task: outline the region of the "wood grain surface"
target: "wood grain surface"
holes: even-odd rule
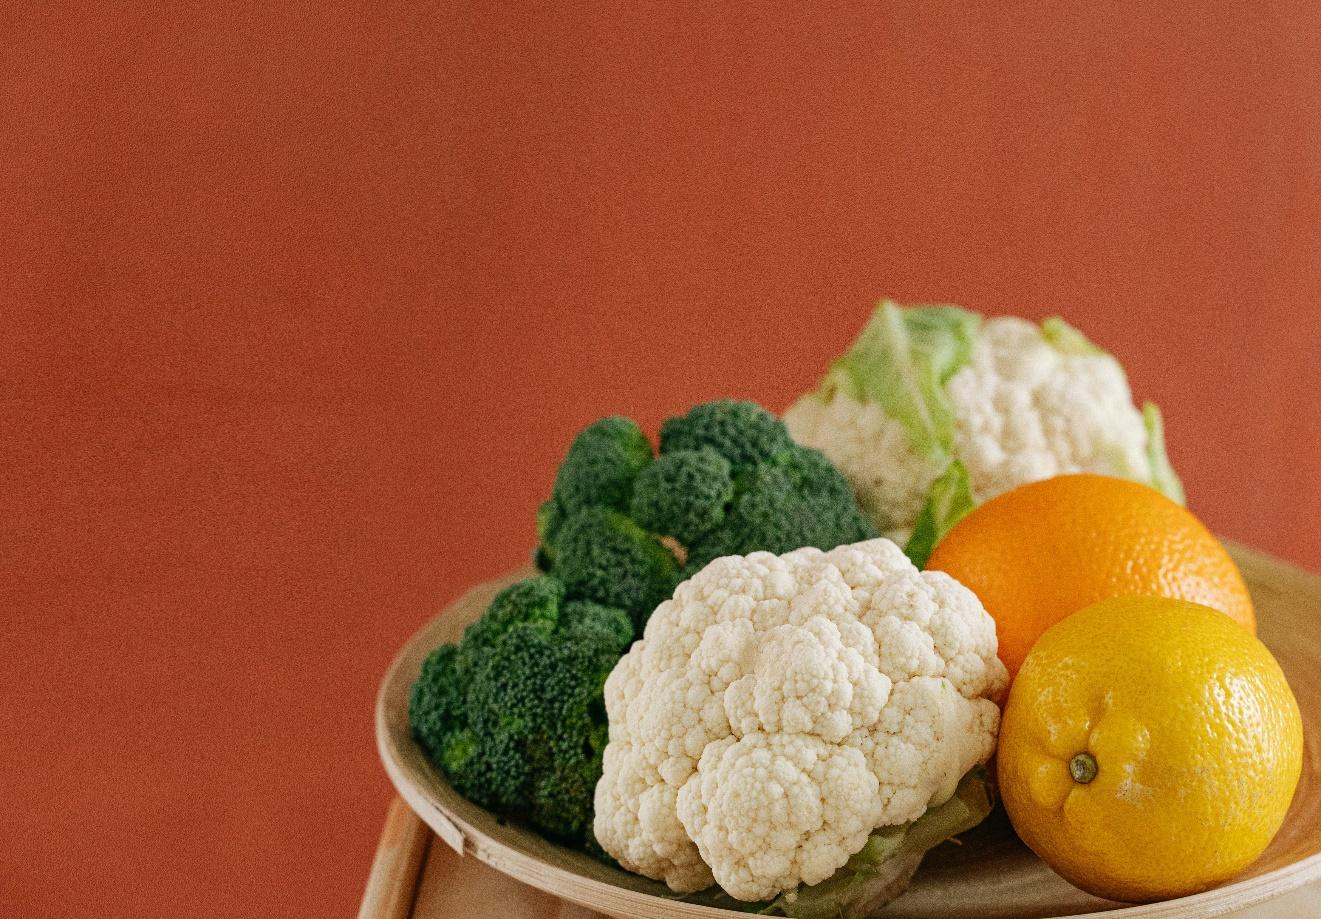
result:
[[[1278,897],[1321,878],[1321,634],[1321,580],[1257,552],[1231,546],[1257,605],[1260,638],[1275,652],[1297,696],[1307,728],[1304,769],[1289,817],[1266,853],[1235,882],[1198,895],[1154,904],[1127,906],[1089,896],[1055,875],[1017,840],[1002,810],[961,838],[962,844],[937,847],[928,857],[909,890],[879,915],[899,919],[998,919],[1091,915],[1176,919],[1219,915]],[[377,708],[378,743],[385,767],[400,794],[427,824],[455,843],[454,849],[553,897],[536,894],[516,908],[542,909],[559,898],[623,919],[711,919],[741,914],[671,900],[665,886],[603,865],[584,854],[556,846],[520,826],[504,825],[454,792],[425,759],[409,735],[406,696],[426,654],[437,645],[457,638],[503,585],[527,573],[522,571],[474,589],[424,628],[404,648],[383,682]],[[471,888],[425,879],[418,903],[425,905],[459,894],[480,902],[495,879],[476,874]],[[448,861],[437,864],[436,873],[453,873],[457,868]]]

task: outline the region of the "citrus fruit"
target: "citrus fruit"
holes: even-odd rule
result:
[[[1116,900],[1141,901],[1180,896],[1206,889],[1237,875],[1262,852],[1283,822],[1301,771],[1302,725],[1299,710],[1281,669],[1264,645],[1221,613],[1198,604],[1162,598],[1130,597],[1103,600],[1052,626],[1035,645],[1014,681],[1004,712],[998,748],[998,770],[1002,796],[1012,822],[1023,841],[1064,878],[1092,894]]]
[[[1081,474],[1057,477],[1019,487],[976,508],[951,529],[933,551],[926,568],[944,571],[973,590],[996,621],[1000,656],[1013,676],[1037,638],[1051,625],[1083,607],[1107,597],[1134,595],[1166,596],[1201,603],[1222,611],[1255,634],[1255,619],[1251,600],[1239,571],[1223,546],[1192,513],[1146,485],[1101,475]]]

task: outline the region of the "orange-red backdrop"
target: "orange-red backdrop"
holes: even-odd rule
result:
[[[1073,320],[1126,360],[1136,392],[1165,406],[1172,454],[1196,508],[1217,531],[1321,569],[1321,370],[1321,5],[1280,0],[1197,13],[1186,4],[751,5],[382,3],[11,3],[0,15],[0,301],[3,311],[3,667],[0,671],[0,913],[16,916],[332,916],[354,911],[389,793],[372,747],[373,688],[397,645],[462,588],[527,559],[535,509],[573,430],[604,412],[632,413],[649,426],[698,399],[732,393],[782,407],[854,333],[879,295]]]

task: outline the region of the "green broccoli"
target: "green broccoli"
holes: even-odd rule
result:
[[[538,566],[557,575],[566,585],[569,597],[588,599],[627,609],[640,632],[654,607],[671,593],[676,583],[718,556],[764,550],[780,554],[805,545],[827,549],[876,536],[877,531],[859,509],[846,480],[819,452],[793,444],[780,420],[757,404],[725,399],[698,405],[685,415],[668,419],[661,427],[659,456],[643,455],[638,427],[625,419],[608,418],[588,428],[574,442],[557,477],[554,492],[539,514]]]
[[[469,627],[458,644],[439,647],[426,659],[410,697],[410,721],[418,744],[461,794],[484,807],[526,821],[550,837],[574,844],[589,842],[593,795],[609,730],[601,695],[605,679],[633,638],[633,624],[624,610],[587,601],[566,600],[565,586],[555,577],[540,576],[514,584],[496,596],[483,617]]]
[[[606,507],[587,507],[571,515],[558,531],[554,569],[571,597],[589,599],[628,610],[640,634],[647,615],[661,602],[669,597],[679,580],[679,564],[673,552],[624,513]]]
[[[774,454],[769,460],[745,469],[735,482],[735,493],[725,524],[689,544],[685,575],[690,577],[715,558],[767,550],[778,555],[806,545],[827,549],[877,536],[874,526],[859,510],[850,487],[833,465],[818,450],[792,445]]]
[[[550,561],[553,557],[555,540],[559,527],[570,514],[588,507],[628,508],[634,478],[653,461],[651,444],[632,419],[613,416],[601,419],[587,427],[576,436],[558,470],[552,495],[539,509],[537,522],[542,551]]]
[[[671,418],[663,423],[660,436],[661,453],[691,449],[711,448],[729,460],[731,464],[741,467],[764,461],[791,445],[787,429],[777,417],[754,402],[723,399],[697,405],[685,415]]]
[[[634,484],[630,513],[640,525],[654,532],[669,534],[686,545],[720,526],[724,521],[735,493],[735,485],[730,461],[710,447],[695,450],[679,449],[663,454],[652,464],[640,472]]]

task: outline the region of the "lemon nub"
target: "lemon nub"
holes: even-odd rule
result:
[[[1087,784],[1094,780],[1097,774],[1098,766],[1095,759],[1090,753],[1083,752],[1074,756],[1069,763],[1069,769],[1071,777],[1080,784]]]

